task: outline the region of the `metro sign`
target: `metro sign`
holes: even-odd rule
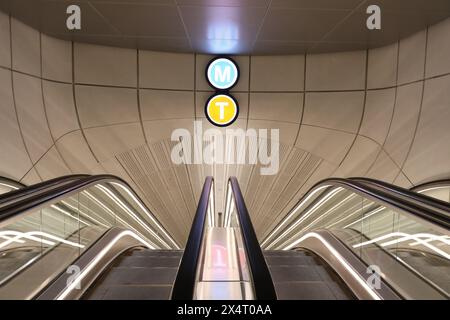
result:
[[[223,127],[231,125],[237,118],[239,113],[239,109],[237,101],[231,95],[225,94],[215,94],[209,98],[206,104],[205,111],[206,116],[211,123],[217,126]]]
[[[213,124],[217,126],[223,127],[231,125],[237,118],[239,113],[239,107],[235,98],[228,94],[228,90],[232,88],[237,82],[239,78],[239,69],[236,63],[232,59],[224,57],[219,57],[211,60],[206,69],[206,78],[211,87],[217,90],[216,94],[210,97],[206,103],[205,110],[205,114],[208,120]]]
[[[228,58],[215,58],[209,62],[206,73],[209,84],[214,88],[218,90],[228,90],[232,88],[237,82],[239,77],[239,70],[236,64],[232,59]]]

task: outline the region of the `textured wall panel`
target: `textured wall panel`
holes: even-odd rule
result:
[[[228,177],[234,175],[238,177],[259,237],[265,234],[276,225],[314,184],[327,177],[365,175],[407,186],[439,178],[450,178],[449,119],[448,33],[449,19],[386,47],[362,51],[286,56],[234,57],[241,70],[240,83],[231,91],[240,103],[240,117],[230,128],[278,129],[280,134],[280,168],[276,175],[262,177],[260,164],[202,164],[174,165],[169,155],[176,142],[169,140],[173,129],[184,128],[192,132],[194,119],[201,120],[204,131],[214,127],[204,118],[204,103],[213,92],[205,80],[205,67],[212,56],[141,51],[75,43],[72,58],[72,43],[45,36],[15,20],[0,14],[0,74],[1,140],[0,174],[31,183],[68,173],[112,173],[124,178],[132,185],[158,218],[181,244],[186,239],[205,177],[214,175],[216,210],[223,211]],[[9,63],[10,47],[9,30],[11,26],[13,67]],[[422,97],[424,69],[427,76]],[[208,147],[208,141],[202,141],[202,148]],[[16,71],[11,84],[11,69]]]

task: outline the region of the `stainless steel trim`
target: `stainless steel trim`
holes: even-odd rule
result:
[[[75,289],[69,290],[72,274],[66,273],[61,274],[56,280],[41,293],[36,299],[41,300],[55,300],[60,299],[69,300],[80,299],[92,284],[111,263],[113,261],[124,252],[132,248],[139,247],[146,247],[145,243],[129,235],[125,235],[116,241],[109,250],[102,255],[99,255],[123,233],[129,230],[121,228],[115,227],[109,230],[86,252],[72,264],[78,266],[81,270],[80,275],[85,274],[80,281],[80,289]],[[69,292],[62,297],[64,291]],[[94,262],[96,263],[91,267]]]
[[[371,289],[366,281],[367,272],[367,266],[350,250],[330,232],[326,230],[320,230],[318,231],[310,232],[304,235],[313,234],[318,235],[318,237],[315,236],[307,237],[294,248],[303,248],[312,251],[322,258],[341,278],[355,295],[358,299],[365,300],[397,300],[401,299],[382,279],[380,289]],[[320,238],[327,242],[338,254],[337,256]],[[353,272],[349,271],[348,265]]]
[[[449,227],[441,225],[438,222],[433,220],[434,214],[442,213],[435,210],[429,210],[429,208],[423,208],[427,214],[417,214],[417,203],[412,206],[408,205],[411,201],[403,199],[395,194],[388,197],[386,192],[382,192],[376,189],[370,190],[356,181],[346,179],[334,178],[330,178],[319,182],[309,189],[307,193],[295,204],[277,225],[270,229],[263,237],[262,243],[264,244],[264,248],[270,247],[273,243],[277,242],[284,229],[289,225],[285,223],[286,218],[290,216],[293,211],[306,199],[314,194],[315,190],[321,187],[328,187],[324,191],[317,195],[313,202],[322,197],[333,189],[339,187],[354,193],[395,211],[400,211],[415,220],[438,230],[441,232],[446,232]],[[449,223],[448,212],[444,223]],[[278,229],[281,223],[286,227]],[[439,221],[442,222],[445,217],[441,216]],[[377,192],[383,194],[379,196],[376,195]],[[270,241],[266,240],[270,238],[274,238]]]
[[[64,193],[52,198],[52,199],[41,203],[37,205],[23,211],[18,215],[11,216],[4,219],[0,221],[0,228],[8,225],[14,222],[19,219],[21,219],[26,216],[49,206],[53,204],[58,203],[60,200],[65,199],[71,196],[79,193],[93,186],[109,182],[118,182],[112,178],[104,179],[100,181],[93,181],[87,184],[80,189],[74,189],[68,192]]]

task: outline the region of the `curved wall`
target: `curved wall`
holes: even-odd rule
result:
[[[211,125],[204,119],[203,108],[206,100],[212,93],[204,78],[204,68],[211,57],[206,55],[162,53],[67,42],[47,36],[0,12],[0,175],[29,184],[71,173],[110,173],[126,178],[177,240],[183,242],[186,238],[195,209],[204,176],[215,175],[216,206],[222,210],[227,176],[238,175],[258,236],[263,236],[315,182],[331,176],[367,176],[391,182],[405,187],[450,176],[450,19],[389,46],[366,51],[290,56],[235,56],[241,70],[241,78],[232,93],[239,101],[242,112],[232,127],[249,128],[280,128],[280,170],[276,176],[261,176],[256,165],[173,165],[170,160],[170,135],[173,129],[182,127],[192,129],[193,119],[202,120],[205,128]]]

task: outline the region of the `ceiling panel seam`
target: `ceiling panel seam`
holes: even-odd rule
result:
[[[323,36],[320,40],[320,42],[324,42],[325,39],[340,26],[345,22],[360,8],[365,4],[367,0],[363,0],[354,8],[330,30],[326,33]],[[312,50],[314,50],[319,44],[320,43],[316,43],[311,49]]]
[[[182,15],[181,9],[177,1],[178,0],[174,0],[176,7],[178,16],[183,27],[186,37],[188,40],[189,46],[192,51],[194,51],[191,38],[186,24]]]
[[[257,42],[262,29],[265,23],[267,17],[270,11],[272,4],[273,0],[269,0],[264,14],[261,20],[261,22],[258,28],[251,46],[252,50],[253,50]]]

